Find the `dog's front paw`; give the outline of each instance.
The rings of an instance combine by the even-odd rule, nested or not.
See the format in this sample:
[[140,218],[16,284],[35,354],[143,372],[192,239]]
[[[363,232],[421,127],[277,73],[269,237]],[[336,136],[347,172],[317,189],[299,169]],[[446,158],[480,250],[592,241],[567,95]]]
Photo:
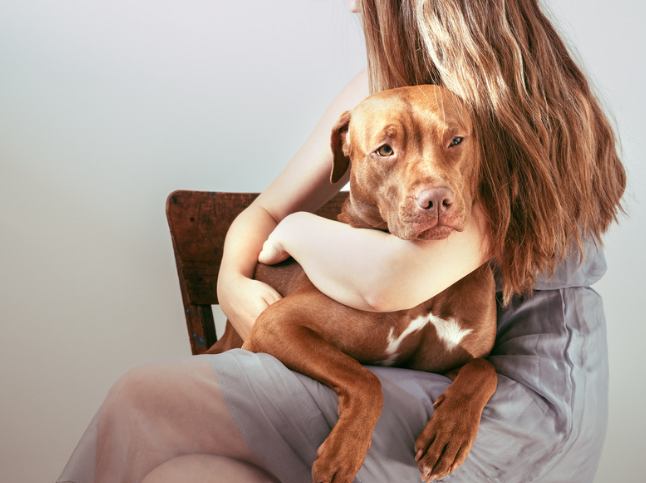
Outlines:
[[422,473],[422,482],[439,480],[454,472],[465,460],[472,446],[478,431],[481,412],[470,407],[469,402],[462,399],[453,400],[441,395],[434,405],[435,411],[425,428],[418,438],[415,445],[416,459],[419,468]]
[[367,441],[359,441],[346,433],[345,437],[334,429],[331,434],[319,448],[317,452],[317,458],[312,467],[312,475],[314,483],[352,483],[363,463],[370,445],[370,439]]

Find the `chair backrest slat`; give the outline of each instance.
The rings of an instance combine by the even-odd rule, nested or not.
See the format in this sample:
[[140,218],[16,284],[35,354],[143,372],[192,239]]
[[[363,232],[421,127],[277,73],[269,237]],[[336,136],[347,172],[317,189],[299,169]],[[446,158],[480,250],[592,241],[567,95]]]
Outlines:
[[[249,206],[258,195],[257,193],[235,193],[192,191],[179,190],[169,194],[166,205],[166,212],[171,234],[189,334],[193,354],[202,353],[217,340],[213,320],[211,305],[218,304],[216,287],[226,234],[235,217],[244,209]],[[336,219],[347,196],[348,192],[340,192],[316,213],[330,219]]]

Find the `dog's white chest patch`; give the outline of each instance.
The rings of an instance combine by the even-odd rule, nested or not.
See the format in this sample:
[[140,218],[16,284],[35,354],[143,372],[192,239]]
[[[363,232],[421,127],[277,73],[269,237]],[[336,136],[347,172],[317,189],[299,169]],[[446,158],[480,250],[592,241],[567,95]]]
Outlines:
[[453,349],[461,342],[463,338],[472,332],[472,329],[462,329],[457,321],[453,317],[445,320],[430,314],[429,317],[429,321],[435,326],[438,337],[445,343],[448,349]]
[[397,337],[394,336],[394,328],[391,328],[387,339],[387,346],[385,350],[387,357],[381,364],[390,365],[394,363],[399,355],[398,350],[403,340],[409,335],[416,331],[420,330],[425,326],[430,323],[434,325],[438,336],[449,350],[455,348],[462,340],[466,336],[472,332],[472,329],[462,329],[456,320],[452,318],[445,320],[432,314],[428,314],[412,320],[406,329]]
[[428,316],[421,316],[412,320],[409,325],[398,337],[394,337],[394,328],[391,328],[387,339],[387,345],[386,349],[387,359],[382,363],[385,365],[390,365],[394,363],[398,355],[398,350],[401,343],[408,335],[423,328],[429,321]]

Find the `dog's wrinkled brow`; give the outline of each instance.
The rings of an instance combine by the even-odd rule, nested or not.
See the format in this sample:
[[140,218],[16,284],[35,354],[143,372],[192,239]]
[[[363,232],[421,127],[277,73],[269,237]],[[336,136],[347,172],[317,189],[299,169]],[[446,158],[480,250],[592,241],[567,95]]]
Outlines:
[[465,131],[467,130],[466,126],[462,123],[453,121],[449,121],[447,124],[446,129],[447,132],[451,132],[456,133],[462,131],[466,134],[469,134]]
[[393,138],[397,137],[401,129],[393,123],[390,123],[382,128],[380,132],[384,136],[389,138]]

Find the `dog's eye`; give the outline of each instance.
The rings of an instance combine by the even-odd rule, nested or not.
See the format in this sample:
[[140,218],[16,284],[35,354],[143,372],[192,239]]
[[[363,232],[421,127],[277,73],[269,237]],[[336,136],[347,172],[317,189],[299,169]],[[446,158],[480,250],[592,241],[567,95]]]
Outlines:
[[394,152],[391,146],[386,144],[382,146],[376,151],[379,156],[386,157],[393,156]]
[[450,147],[455,146],[459,144],[463,141],[463,138],[461,137],[454,137],[450,144]]

